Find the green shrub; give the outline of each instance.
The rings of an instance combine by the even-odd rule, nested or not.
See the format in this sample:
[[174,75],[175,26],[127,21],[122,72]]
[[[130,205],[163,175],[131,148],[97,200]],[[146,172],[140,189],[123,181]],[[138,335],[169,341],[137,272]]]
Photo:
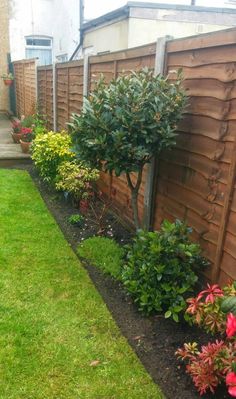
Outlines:
[[79,214],[75,214],[71,215],[68,219],[68,222],[73,225],[76,225],[80,227],[84,227],[83,226],[85,222],[85,219],[83,215]]
[[76,200],[88,198],[90,192],[92,188],[91,183],[95,181],[99,178],[99,173],[96,169],[92,169],[88,167],[86,167],[83,163],[79,163],[75,161],[68,161],[61,163],[57,170],[56,189],[72,194]]
[[37,135],[32,145],[32,158],[38,171],[40,175],[45,181],[50,182],[54,182],[57,174],[58,167],[62,162],[71,160],[75,157],[74,153],[70,150],[71,144],[71,139],[69,135],[65,132],[57,133],[51,131],[41,135]]
[[46,129],[47,122],[44,117],[37,112],[33,115],[34,120],[33,121],[33,128],[35,136],[48,133],[47,132],[47,127]]
[[[182,117],[186,104],[186,95],[181,86],[181,75],[176,82],[170,82],[168,78],[160,75],[154,75],[152,70],[145,68],[138,72],[134,72],[114,79],[107,85],[104,78],[98,81],[93,91],[85,101],[81,115],[72,114],[72,121],[69,125],[73,133],[74,147],[80,158],[94,167],[112,172],[119,176],[123,173],[126,175],[127,183],[131,193],[134,222],[137,229],[141,226],[138,212],[138,195],[142,179],[143,167],[155,156],[159,155],[161,150],[171,147],[175,144],[177,124]],[[135,183],[131,177],[133,172],[137,172],[137,179]]]
[[108,274],[117,279],[120,278],[122,262],[123,253],[123,249],[113,240],[108,238],[102,237],[93,237],[84,241],[78,248],[78,255],[85,259],[89,261],[95,266],[102,270],[104,273]]
[[21,126],[27,128],[31,128],[34,122],[34,116],[32,115],[28,115],[30,116],[23,117],[21,121]]
[[197,280],[194,268],[198,269],[206,263],[205,259],[200,256],[200,248],[198,244],[191,243],[189,239],[189,234],[191,231],[185,224],[179,221],[172,223],[165,221],[162,226],[160,231],[156,232],[148,232],[142,231],[138,232],[137,237],[133,240],[133,244],[128,248],[127,261],[122,273],[122,280],[125,286],[135,299],[139,306],[140,310],[148,314],[154,311],[161,312],[165,312],[165,317],[172,317],[175,321],[179,320],[179,313],[185,310],[186,307],[185,296],[189,294]]

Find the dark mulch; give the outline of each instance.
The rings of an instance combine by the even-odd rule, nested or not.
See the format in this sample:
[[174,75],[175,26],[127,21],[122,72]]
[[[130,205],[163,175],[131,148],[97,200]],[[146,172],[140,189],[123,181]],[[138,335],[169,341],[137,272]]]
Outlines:
[[[92,266],[84,264],[91,278],[104,300],[121,330],[153,379],[162,389],[167,399],[196,399],[200,397],[194,388],[190,378],[186,374],[183,368],[176,359],[174,354],[177,348],[182,346],[184,342],[191,342],[195,341],[203,344],[208,342],[211,338],[196,328],[181,324],[177,324],[160,316],[145,317],[139,313],[129,297],[125,293],[121,285],[109,277],[105,276],[98,270]],[[57,194],[40,181],[32,167],[30,172],[44,200],[71,246],[75,251],[80,241],[97,233],[97,225],[93,221],[93,215],[88,215],[89,222],[81,229],[68,223],[68,217],[78,212],[70,202],[66,202],[64,198]],[[112,226],[112,232],[116,241],[125,243],[131,239],[131,233],[126,230],[113,215],[109,215],[106,219],[107,224]],[[213,395],[203,395],[205,399],[212,398],[219,399],[230,398],[225,388],[221,388]]]

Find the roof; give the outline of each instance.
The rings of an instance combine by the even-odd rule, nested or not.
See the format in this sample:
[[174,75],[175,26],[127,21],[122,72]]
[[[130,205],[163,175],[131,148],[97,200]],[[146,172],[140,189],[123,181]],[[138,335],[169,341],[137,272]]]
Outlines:
[[131,7],[132,8],[161,9],[183,11],[205,12],[214,13],[236,14],[236,8],[225,8],[211,7],[197,6],[185,5],[171,4],[144,2],[128,1],[127,5],[105,14],[99,17],[87,22],[83,24],[83,32],[90,29],[118,19],[125,19],[129,17]]

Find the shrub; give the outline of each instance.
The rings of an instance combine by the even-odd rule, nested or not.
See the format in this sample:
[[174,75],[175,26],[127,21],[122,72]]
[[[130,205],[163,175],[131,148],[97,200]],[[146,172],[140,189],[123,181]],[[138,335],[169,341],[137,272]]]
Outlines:
[[161,312],[165,311],[165,318],[172,317],[175,321],[179,321],[179,313],[185,310],[186,306],[185,298],[193,288],[198,278],[193,269],[198,269],[206,264],[205,258],[200,257],[200,248],[198,244],[191,243],[189,239],[189,235],[191,231],[185,224],[179,221],[172,223],[165,220],[159,232],[152,232],[140,231],[135,239],[133,244],[129,247],[127,255],[127,262],[122,273],[122,279],[127,289],[131,294],[139,305],[139,309],[148,314],[154,311]]
[[98,170],[87,167],[82,163],[79,163],[75,161],[67,161],[60,164],[57,170],[58,174],[56,180],[56,189],[64,191],[73,195],[76,200],[84,199],[88,198],[92,190],[92,183],[96,181],[99,178],[99,174]]
[[206,289],[200,292],[196,297],[187,299],[188,307],[186,310],[185,319],[191,324],[195,324],[202,328],[206,331],[212,334],[219,333],[224,334],[226,327],[227,312],[228,314],[230,312],[236,314],[236,282],[229,284],[221,289],[218,285],[212,285],[212,286],[208,284]]
[[39,173],[42,178],[47,182],[54,182],[56,177],[58,168],[62,162],[67,161],[74,159],[75,155],[70,149],[71,145],[71,139],[69,135],[64,132],[59,133],[55,133],[51,131],[45,134],[36,136],[35,140],[33,141],[32,148],[32,158]]
[[[137,202],[139,190],[141,184],[144,165],[150,161],[154,155],[158,155],[162,149],[175,145],[177,122],[181,119],[186,103],[186,97],[184,92],[181,88],[181,78],[174,82],[169,82],[167,78],[160,75],[155,76],[152,71],[145,68],[138,72],[132,72],[127,76],[120,76],[106,85],[104,78],[99,79],[94,90],[86,100],[81,115],[72,115],[73,122],[69,125],[72,129],[75,149],[79,156],[94,167],[115,173],[118,177],[122,172],[126,174],[127,183],[131,192],[134,222],[137,229],[140,225]],[[135,183],[131,178],[132,172],[137,172],[137,179]]]
[[80,227],[84,227],[83,226],[85,222],[84,216],[80,214],[73,214],[75,215],[71,215],[68,219],[68,222],[73,225],[76,225]]
[[123,254],[123,250],[116,242],[111,239],[103,237],[93,237],[84,241],[78,248],[78,254],[83,258],[89,261],[95,266],[102,270],[105,273],[109,274],[116,279],[120,279],[122,260]]
[[47,122],[42,115],[40,115],[37,111],[33,116],[33,128],[35,136],[48,133],[47,132],[47,127],[46,129]]
[[31,115],[24,117],[24,116],[22,117],[21,122],[21,126],[25,128],[31,128],[33,124],[34,120],[34,119],[33,115]]
[[202,396],[204,394],[209,390],[214,394],[216,387],[223,382],[228,386],[228,391],[231,396],[236,397],[236,336],[235,338],[236,330],[236,317],[230,312],[227,317],[226,326],[226,332],[227,338],[223,340],[210,343],[201,347],[201,350],[198,349],[197,343],[185,343],[183,347],[177,350],[176,355],[187,364],[186,367],[186,371],[191,377],[195,386]]

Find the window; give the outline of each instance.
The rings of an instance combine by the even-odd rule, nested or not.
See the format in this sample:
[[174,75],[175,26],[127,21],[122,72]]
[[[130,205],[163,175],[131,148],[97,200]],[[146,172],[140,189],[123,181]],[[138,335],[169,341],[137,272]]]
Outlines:
[[26,57],[27,59],[32,58],[37,58],[38,60],[38,64],[41,65],[47,65],[52,64],[52,38],[48,37],[32,36],[27,36],[26,38],[25,36],[26,50]]
[[64,62],[68,61],[68,54],[64,54],[56,56],[56,60],[59,62]]

